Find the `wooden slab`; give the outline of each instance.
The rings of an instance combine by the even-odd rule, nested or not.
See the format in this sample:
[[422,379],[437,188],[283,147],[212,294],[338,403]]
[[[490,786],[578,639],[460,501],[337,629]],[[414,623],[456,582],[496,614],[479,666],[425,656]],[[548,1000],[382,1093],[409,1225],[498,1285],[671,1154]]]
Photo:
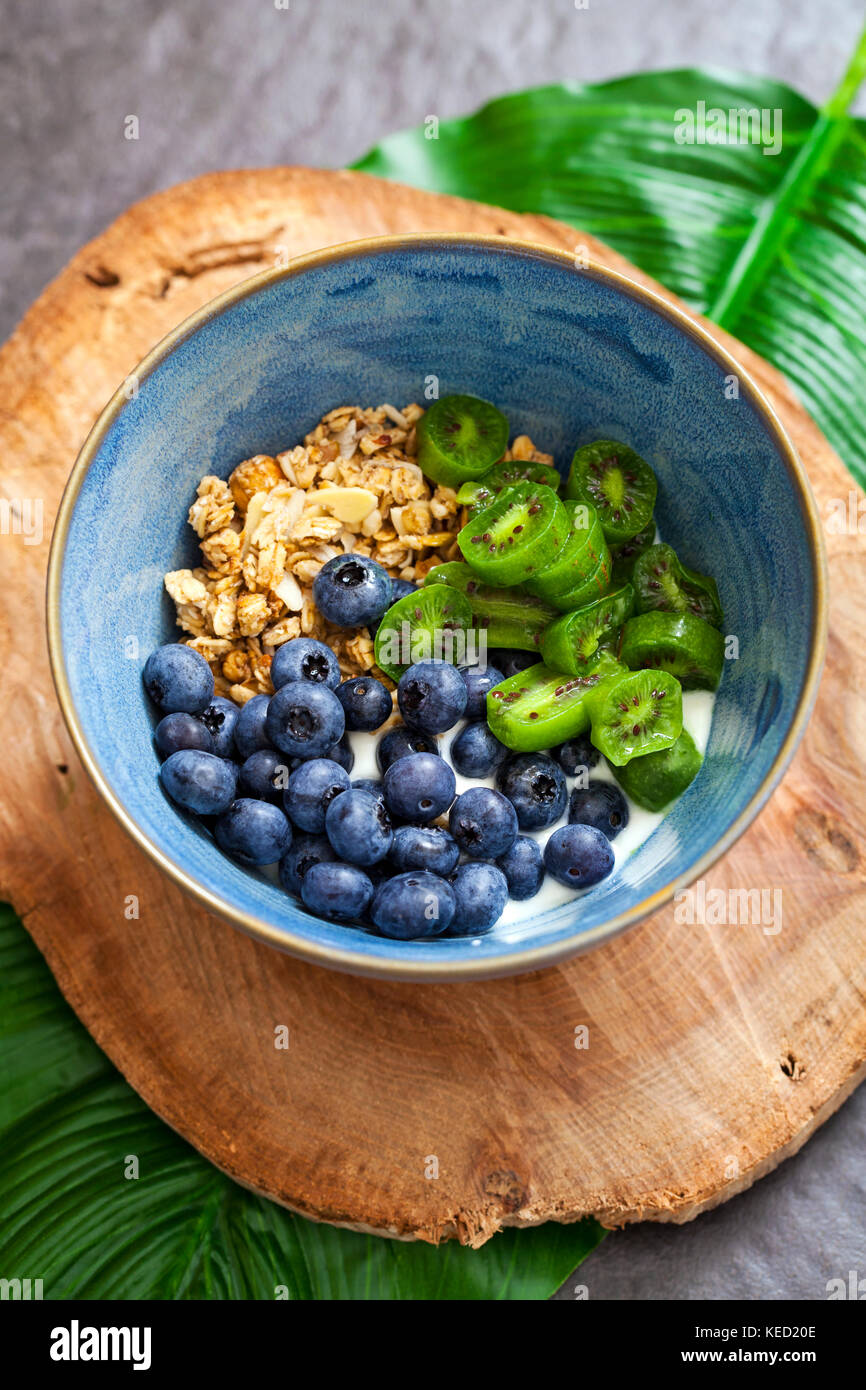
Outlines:
[[[0,658],[4,684],[4,792],[0,814],[1,890],[17,907],[82,1021],[147,1102],[212,1161],[243,1183],[309,1216],[407,1237],[482,1243],[502,1225],[573,1220],[590,1212],[610,1226],[637,1219],[686,1220],[746,1187],[802,1144],[863,1077],[866,1054],[866,986],[863,771],[866,692],[860,613],[866,585],[866,549],[857,535],[829,535],[832,607],[828,667],[810,730],[785,781],[757,822],[707,880],[710,887],[783,886],[784,928],[677,925],[672,907],[600,950],[540,974],[471,985],[398,985],[326,973],[257,944],[188,901],[126,838],[82,774],[51,689],[42,624],[48,532],[74,456],[101,405],[147,350],[181,318],[231,284],[283,257],[356,237],[407,231],[495,232],[569,248],[585,244],[595,258],[649,283],[607,248],[556,222],[421,193],[358,174],[285,169],[214,174],[147,199],[81,251],[38,301],[0,355],[0,439],[5,497],[43,500],[43,544],[1,536]],[[830,498],[847,498],[855,484],[775,371],[720,331],[717,336],[756,375],[799,447],[824,515]],[[140,921],[123,916],[128,894],[140,898]],[[273,1046],[279,1024],[290,1028],[289,1050]],[[575,1028],[589,1028],[589,1048],[575,1048]]]

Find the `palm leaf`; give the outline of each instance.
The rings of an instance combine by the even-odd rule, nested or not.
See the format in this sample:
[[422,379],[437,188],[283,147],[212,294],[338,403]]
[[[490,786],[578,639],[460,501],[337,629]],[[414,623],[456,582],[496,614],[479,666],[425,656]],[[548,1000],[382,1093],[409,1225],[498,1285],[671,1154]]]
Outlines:
[[[390,137],[357,164],[358,169],[428,189],[558,218],[603,240],[782,369],[861,484],[866,480],[866,442],[859,412],[866,395],[866,339],[862,318],[866,301],[866,122],[846,114],[866,70],[866,33],[837,92],[821,111],[789,88],[772,80],[706,69],[642,74],[594,85],[548,86],[500,98],[473,115],[434,127],[430,125]],[[676,143],[677,112],[696,111],[700,103],[726,111],[755,108],[781,114],[782,148],[773,156],[760,144]]]

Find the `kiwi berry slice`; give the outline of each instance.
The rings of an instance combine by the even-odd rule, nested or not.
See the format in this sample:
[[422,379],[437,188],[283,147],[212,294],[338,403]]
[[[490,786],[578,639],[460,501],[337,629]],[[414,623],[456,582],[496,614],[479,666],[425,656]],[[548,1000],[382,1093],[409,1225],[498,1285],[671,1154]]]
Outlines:
[[425,475],[442,485],[458,488],[464,480],[481,478],[502,457],[507,446],[509,429],[506,417],[492,404],[476,396],[455,394],[443,397],[430,406],[417,425],[418,452],[417,461]]
[[684,689],[716,689],[720,681],[724,662],[724,638],[718,630],[703,619],[688,613],[677,613],[655,610],[632,617],[624,625],[620,658],[630,669],[666,670],[676,676]]
[[423,580],[423,586],[428,587],[435,584],[446,584],[457,589],[462,593],[467,595],[476,588],[484,587],[473,569],[467,563],[460,561],[442,562],[434,566],[428,571]]
[[465,634],[472,626],[472,612],[467,598],[455,588],[439,583],[400,598],[384,614],[375,635],[374,653],[376,665],[396,682],[409,665],[421,660],[436,659],[450,661],[455,664],[466,664]]
[[565,542],[568,531],[568,514],[554,491],[546,486],[526,482],[506,487],[458,533],[458,545],[467,562],[483,580],[497,587],[507,587],[523,583],[552,562]]
[[569,499],[563,502],[569,524],[568,535],[557,557],[543,570],[528,581],[527,589],[547,599],[573,591],[591,577],[603,559],[609,559],[609,552],[597,511],[589,504]]
[[619,629],[632,612],[634,604],[634,590],[630,583],[588,605],[560,616],[545,629],[541,644],[541,652],[544,662],[554,669],[573,674],[579,673],[586,661],[598,650],[601,639]]
[[651,518],[646,527],[628,540],[610,547],[612,563],[612,582],[616,587],[631,580],[636,559],[655,543],[656,529],[655,519]]
[[467,520],[469,520],[490,503],[500,489],[491,486],[483,477],[481,480],[464,482],[460,487],[457,493],[457,501],[458,505],[467,509]]
[[688,731],[684,729],[671,747],[647,755],[633,758],[626,766],[613,766],[614,776],[628,796],[640,806],[649,811],[660,811],[683,792],[694,779],[700,769],[703,759]]
[[529,460],[503,460],[496,464],[485,477],[484,481],[493,484],[496,490],[524,481],[532,482],[551,487],[555,491],[559,489],[562,479],[557,469],[551,465]]
[[639,613],[659,610],[671,612],[691,613],[716,627],[721,627],[723,619],[717,586],[714,579],[684,566],[670,545],[660,543],[650,547],[635,562],[632,579],[636,595],[635,609]]
[[506,647],[539,652],[543,632],[557,616],[557,611],[519,586],[506,589],[486,585],[468,564],[457,562],[448,562],[432,568],[425,577],[424,585],[449,584],[466,596],[472,611],[474,628],[484,633],[488,647]]
[[548,595],[548,602],[561,612],[567,612],[587,605],[604,596],[609,590],[611,582],[612,561],[606,547],[596,566],[585,579],[574,588],[566,592]]
[[657,492],[657,479],[648,464],[629,446],[612,440],[599,440],[579,448],[574,454],[565,491],[566,497],[593,504],[598,512],[608,542],[623,542],[647,527],[653,513]]
[[625,673],[623,668],[609,652],[602,652],[585,665],[580,674],[574,675],[554,671],[541,662],[505,680],[487,693],[487,719],[491,730],[500,741],[513,750],[530,752],[550,748],[587,730],[590,726],[589,697],[597,695]]
[[467,507],[471,516],[488,504],[502,488],[526,481],[542,484],[557,492],[562,482],[560,473],[552,466],[531,461],[505,460],[498,463],[478,480],[463,483],[457,494],[458,505]]
[[682,730],[682,692],[678,680],[668,672],[654,672],[641,670],[623,675],[590,700],[591,742],[614,766],[622,766],[633,758],[668,748],[678,737]]

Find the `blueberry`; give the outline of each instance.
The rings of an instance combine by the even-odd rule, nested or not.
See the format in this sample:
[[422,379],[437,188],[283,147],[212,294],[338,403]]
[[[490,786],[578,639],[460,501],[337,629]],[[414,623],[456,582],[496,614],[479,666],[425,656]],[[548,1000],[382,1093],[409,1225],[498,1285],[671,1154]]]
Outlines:
[[372,794],[384,804],[384,786],[382,782],[367,778],[361,778],[351,782],[352,789],[364,790]]
[[450,879],[454,892],[456,904],[454,917],[448,932],[450,936],[474,936],[490,931],[503,912],[508,898],[508,886],[504,873],[495,865],[485,862],[472,862],[460,866]]
[[384,777],[385,803],[393,818],[416,822],[428,822],[447,811],[454,799],[456,788],[455,776],[451,766],[438,756],[430,753],[415,753],[399,759],[386,770]]
[[525,753],[510,757],[499,769],[496,778],[496,786],[513,804],[517,814],[518,823],[521,829],[536,829],[552,825],[561,818],[565,811],[567,799],[567,789],[565,776],[560,766],[544,753]]
[[467,704],[464,712],[466,717],[473,720],[482,719],[486,716],[486,698],[488,691],[505,679],[504,674],[496,667],[489,664],[485,666],[477,665],[458,668],[467,688]]
[[529,837],[519,835],[509,850],[497,859],[497,865],[505,875],[510,896],[516,900],[523,901],[536,895],[540,888],[545,875],[544,863],[541,848],[535,840]]
[[364,556],[347,553],[327,561],[313,581],[313,599],[320,613],[331,622],[347,627],[364,626],[371,622],[377,622],[391,604],[392,581],[386,570],[375,561]]
[[301,834],[294,837],[290,846],[279,862],[279,876],[283,887],[287,892],[299,897],[301,893],[301,882],[309,868],[316,864],[326,862],[333,862],[338,858],[326,835]]
[[474,778],[487,777],[508,755],[508,749],[498,740],[484,720],[479,720],[465,726],[452,742],[450,748],[451,761],[458,772],[465,777]]
[[381,933],[390,938],[409,940],[439,935],[450,926],[455,910],[455,894],[450,884],[442,878],[426,870],[414,870],[392,877],[378,886],[370,910],[372,921]]
[[517,837],[518,827],[517,815],[511,802],[499,792],[485,787],[471,788],[459,796],[452,807],[449,819],[449,829],[462,850],[472,859],[495,859],[507,852]]
[[189,749],[173,753],[161,766],[159,772],[160,784],[173,801],[185,809],[203,815],[219,815],[228,809],[236,794],[237,768],[233,763],[208,752]]
[[234,740],[237,753],[241,760],[245,761],[255,752],[272,746],[266,731],[266,720],[270,699],[267,695],[261,694],[253,697],[243,705],[234,727]]
[[290,776],[283,803],[285,811],[295,826],[308,833],[320,833],[324,831],[326,810],[335,797],[349,789],[350,781],[347,772],[332,759],[321,758],[304,762]]
[[571,824],[586,824],[601,830],[608,840],[613,840],[628,823],[629,819],[628,805],[620,789],[613,784],[597,780],[590,780],[587,787],[575,787],[571,794],[568,819]]
[[441,828],[407,825],[396,829],[390,855],[391,861],[398,873],[414,869],[424,869],[444,877],[450,874],[456,866],[459,858],[459,848],[451,835]]
[[351,773],[355,760],[355,756],[348,735],[344,733],[340,740],[327,750],[324,756],[339,764],[347,773]]
[[233,756],[235,751],[234,732],[240,713],[240,708],[230,700],[220,696],[214,696],[199,717],[213,736],[215,753],[219,756],[228,758]]
[[242,798],[234,801],[214,824],[214,836],[221,849],[244,865],[249,867],[275,863],[283,856],[291,843],[292,831],[284,813],[276,806],[264,801]]
[[333,651],[322,642],[306,637],[298,637],[285,643],[276,650],[271,663],[270,674],[275,691],[290,682],[306,680],[336,689],[341,680],[339,664]]
[[392,714],[392,698],[390,693],[381,682],[370,676],[362,676],[345,681],[337,688],[336,693],[344,710],[347,730],[373,731],[379,728]]
[[318,685],[308,681],[290,681],[279,689],[271,699],[266,715],[266,733],[269,740],[277,749],[290,756],[309,758],[323,756],[343,737],[345,722],[342,706],[333,691],[324,685]]
[[552,754],[568,776],[576,776],[583,769],[587,773],[598,764],[600,753],[591,742],[589,734],[582,734],[559,745],[552,750]]
[[195,749],[215,753],[214,740],[209,731],[198,717],[182,712],[174,712],[164,716],[158,724],[154,733],[154,741],[158,751],[164,758],[182,749]]
[[538,654],[522,650],[492,648],[487,653],[487,657],[502,674],[504,678],[508,678],[538,663]]
[[390,850],[393,839],[393,829],[384,804],[367,791],[350,789],[337,796],[328,806],[325,817],[325,830],[334,850],[342,860],[365,867],[385,858]]
[[214,676],[203,656],[192,648],[180,643],[170,643],[157,648],[148,658],[143,669],[143,681],[149,697],[165,712],[201,713],[212,699],[214,692]]
[[464,713],[468,697],[466,684],[456,668],[446,661],[430,660],[415,663],[402,674],[397,687],[397,702],[407,727],[427,734],[436,734],[451,728]]
[[377,761],[379,769],[383,774],[396,761],[413,753],[424,752],[438,754],[438,744],[435,738],[408,729],[403,726],[397,726],[382,737],[377,748]]
[[402,579],[392,579],[391,584],[391,604],[412,593],[417,592],[418,586],[411,581]]
[[305,905],[319,916],[340,922],[357,920],[362,917],[373,897],[373,885],[367,873],[353,865],[335,861],[315,863],[308,868],[301,881],[301,896]]
[[611,873],[614,863],[614,854],[606,837],[601,831],[592,826],[580,824],[570,824],[553,832],[544,847],[544,861],[546,869],[558,882],[573,888],[583,888],[595,884]]
[[246,759],[239,770],[238,791],[241,797],[267,801],[282,807],[283,796],[289,777],[289,767],[286,758],[275,750],[269,748],[259,750]]

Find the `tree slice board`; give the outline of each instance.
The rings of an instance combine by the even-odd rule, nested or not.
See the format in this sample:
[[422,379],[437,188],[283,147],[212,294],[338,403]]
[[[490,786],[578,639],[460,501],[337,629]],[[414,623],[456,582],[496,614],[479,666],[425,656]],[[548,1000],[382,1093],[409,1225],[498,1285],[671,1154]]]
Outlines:
[[[671,907],[589,955],[533,975],[460,985],[394,984],[324,972],[258,944],[188,900],[123,834],[76,761],[54,697],[44,645],[43,595],[50,526],[75,455],[101,406],[147,350],[184,316],[234,283],[281,258],[354,238],[411,231],[497,233],[588,253],[645,284],[650,282],[602,244],[562,224],[417,191],[356,173],[273,169],[212,174],[146,199],[81,251],[38,300],[0,354],[0,440],[5,498],[42,500],[46,533],[41,545],[3,534],[0,637],[4,692],[4,793],[0,815],[1,891],[16,905],[77,1015],[147,1103],[221,1169],[249,1187],[310,1217],[401,1237],[481,1244],[501,1227],[594,1216],[609,1227],[640,1219],[685,1221],[742,1190],[798,1148],[856,1086],[866,1066],[866,988],[863,765],[866,734],[866,678],[860,618],[866,585],[866,548],[857,534],[829,534],[831,613],[828,663],[815,714],[792,768],[757,822],[707,878],[707,888],[783,887],[784,919],[777,935],[752,926],[680,926]],[[709,326],[762,385],[800,450],[824,516],[855,484],[776,371],[737,342]],[[123,915],[130,894],[140,901],[140,920]],[[289,1029],[288,1049],[274,1047],[280,1024]]]

